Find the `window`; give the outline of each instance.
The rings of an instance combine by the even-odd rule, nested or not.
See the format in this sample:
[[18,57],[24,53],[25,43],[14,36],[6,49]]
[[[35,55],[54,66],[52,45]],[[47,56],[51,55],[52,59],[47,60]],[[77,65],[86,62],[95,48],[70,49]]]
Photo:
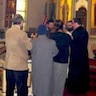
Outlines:
[[[16,3],[17,1],[16,6],[16,14],[19,14],[23,16],[24,20],[26,20],[26,7],[27,3],[25,2],[28,0],[17,0]],[[25,30],[26,24],[24,21],[24,25],[23,29]]]

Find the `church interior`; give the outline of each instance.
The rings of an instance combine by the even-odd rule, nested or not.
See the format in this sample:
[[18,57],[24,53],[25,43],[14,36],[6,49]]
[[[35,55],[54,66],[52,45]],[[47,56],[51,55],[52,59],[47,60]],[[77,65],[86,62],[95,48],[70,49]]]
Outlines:
[[[92,80],[91,85],[95,93],[87,96],[96,96],[96,59],[96,0],[0,0],[0,91],[0,96],[5,96],[6,89],[5,70],[4,71],[3,66],[5,59],[6,50],[5,39],[5,33],[7,29],[11,27],[12,23],[12,18],[13,18],[15,14],[21,14],[25,20],[23,29],[29,36],[32,32],[36,31],[37,27],[41,24],[45,22],[46,18],[49,18],[52,14],[54,19],[59,19],[63,20],[64,24],[68,23],[66,22],[70,20],[71,20],[75,17],[81,18],[83,24],[82,26],[88,31],[89,37],[88,48],[89,56],[90,68],[90,72],[91,76],[90,77]],[[28,81],[29,91],[29,95],[27,96],[32,96],[32,92],[31,77],[31,62],[29,59],[28,63],[29,69]],[[51,8],[51,4],[54,4],[54,9],[52,13],[49,12],[50,8]],[[16,93],[15,96],[17,96]]]

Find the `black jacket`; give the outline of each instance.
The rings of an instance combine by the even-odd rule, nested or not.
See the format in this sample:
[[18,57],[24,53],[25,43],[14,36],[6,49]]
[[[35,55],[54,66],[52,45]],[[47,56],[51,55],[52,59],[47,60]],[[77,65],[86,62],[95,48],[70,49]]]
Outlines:
[[68,34],[61,32],[55,32],[50,34],[49,38],[55,40],[56,42],[57,48],[59,49],[59,53],[54,57],[54,61],[60,63],[68,63],[69,49],[71,38]]

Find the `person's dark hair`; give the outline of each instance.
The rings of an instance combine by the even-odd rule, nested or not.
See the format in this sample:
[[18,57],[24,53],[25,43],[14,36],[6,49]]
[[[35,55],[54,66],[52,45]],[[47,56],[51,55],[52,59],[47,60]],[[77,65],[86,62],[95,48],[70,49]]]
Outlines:
[[75,24],[76,22],[81,25],[82,25],[82,22],[80,18],[73,18]]
[[72,20],[67,21],[71,23],[72,23]]
[[63,21],[59,19],[57,19],[56,21],[55,19],[54,25],[56,29],[57,32],[58,30],[63,28]]
[[23,21],[24,21],[23,17],[19,14],[16,14],[12,20],[13,24],[15,25],[16,24],[20,24],[22,20]]
[[52,23],[50,22],[54,23],[54,20],[53,19],[49,19],[46,23],[47,24]]

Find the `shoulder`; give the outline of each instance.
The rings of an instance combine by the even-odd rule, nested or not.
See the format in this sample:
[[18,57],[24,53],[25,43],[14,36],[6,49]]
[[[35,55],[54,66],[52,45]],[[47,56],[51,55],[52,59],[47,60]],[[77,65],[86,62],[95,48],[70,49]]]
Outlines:
[[49,42],[55,43],[55,40],[51,39],[49,39]]
[[10,32],[11,30],[11,28],[7,29],[6,33]]
[[18,30],[18,34],[23,37],[23,36],[27,36],[27,33],[26,32],[22,30]]
[[49,45],[54,46],[56,46],[56,41],[52,39],[49,39]]

